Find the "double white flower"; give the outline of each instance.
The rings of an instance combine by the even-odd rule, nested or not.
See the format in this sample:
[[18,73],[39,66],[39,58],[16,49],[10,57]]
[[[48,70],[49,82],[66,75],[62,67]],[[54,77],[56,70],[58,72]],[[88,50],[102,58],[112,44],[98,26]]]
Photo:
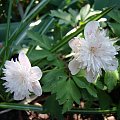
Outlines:
[[3,69],[3,74],[4,72],[5,77],[2,77],[3,80],[7,80],[6,81],[4,84],[5,88],[7,88],[6,92],[11,91],[9,92],[14,93],[14,99],[17,100],[21,100],[25,98],[29,98],[30,92],[32,92],[36,94],[38,96],[39,96],[43,93],[42,92],[41,86],[38,80],[42,77],[42,73],[39,67],[35,66],[36,67],[31,67],[30,61],[29,60],[25,54],[21,52],[20,53],[17,61],[17,58],[16,61],[10,60],[12,61],[6,61],[5,65],[5,69]]
[[118,65],[118,62],[116,58],[115,57],[116,54],[118,54],[114,46],[113,45],[112,41],[106,36],[106,32],[104,30],[100,30],[100,27],[99,22],[95,21],[91,21],[85,26],[84,33],[85,38],[79,38],[77,37],[73,39],[69,42],[69,46],[71,47],[74,58],[72,61],[70,61],[68,66],[71,73],[73,75],[77,74],[80,70],[81,69],[85,69],[86,73],[86,80],[87,78],[88,82],[93,82],[97,77],[99,73],[101,76],[102,72],[101,69],[113,71],[117,69]]

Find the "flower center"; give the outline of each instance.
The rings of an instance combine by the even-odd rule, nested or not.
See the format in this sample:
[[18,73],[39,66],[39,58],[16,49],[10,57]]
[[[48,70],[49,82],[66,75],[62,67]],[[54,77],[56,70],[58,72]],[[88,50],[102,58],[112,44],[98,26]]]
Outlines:
[[90,50],[92,53],[95,53],[97,48],[95,47],[91,47]]

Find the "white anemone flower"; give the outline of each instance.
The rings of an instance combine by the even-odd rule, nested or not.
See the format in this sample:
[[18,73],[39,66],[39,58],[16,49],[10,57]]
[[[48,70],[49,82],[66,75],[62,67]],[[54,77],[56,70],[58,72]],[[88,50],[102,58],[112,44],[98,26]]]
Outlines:
[[32,91],[35,95],[40,96],[41,96],[42,92],[42,89],[40,84],[38,80],[40,80],[42,76],[42,72],[40,68],[36,66],[32,67],[31,68],[31,64],[27,56],[22,52],[20,52],[18,58],[18,60],[13,61],[13,59],[10,61],[6,61],[4,67],[5,65],[5,69],[3,69],[3,74],[4,72],[5,77],[2,77],[3,80],[7,80],[6,81],[3,85],[4,85],[6,89],[7,88],[6,92],[9,92],[14,93],[14,99],[17,100],[21,100],[25,98],[29,98],[29,96],[31,93]]
[[70,46],[72,50],[72,54],[74,57],[72,61],[70,61],[68,66],[71,73],[73,75],[77,74],[80,70],[80,69],[84,69],[86,72],[86,78],[88,81],[89,82],[94,82],[99,74],[100,76],[102,72],[101,69],[102,69],[106,71],[107,70],[113,71],[117,69],[118,65],[118,62],[115,56],[117,54],[118,54],[110,38],[106,36],[106,31],[104,30],[100,30],[100,27],[99,22],[95,21],[91,21],[85,26],[84,33],[85,38],[79,38],[77,37],[69,41],[69,46]]

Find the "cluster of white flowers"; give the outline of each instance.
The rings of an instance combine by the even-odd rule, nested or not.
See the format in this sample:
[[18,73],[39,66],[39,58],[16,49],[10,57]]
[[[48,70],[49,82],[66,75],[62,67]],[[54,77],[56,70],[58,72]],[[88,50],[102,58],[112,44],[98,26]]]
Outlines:
[[5,68],[3,70],[4,75],[5,73],[5,77],[2,77],[3,80],[7,80],[6,81],[3,85],[4,85],[6,89],[7,88],[6,92],[9,92],[14,93],[14,99],[17,100],[21,100],[25,98],[29,98],[29,96],[31,92],[35,93],[35,95],[40,96],[42,93],[42,89],[40,84],[38,80],[42,77],[42,72],[40,68],[36,66],[35,67],[31,67],[31,64],[27,56],[22,52],[19,53],[19,54],[18,61],[17,58],[14,62],[13,58],[11,61],[6,61],[5,64]]
[[95,79],[96,81],[97,76],[102,74],[102,73],[101,69],[108,70],[113,71],[111,70],[116,70],[118,66],[118,62],[115,56],[117,54],[118,54],[110,38],[106,36],[106,31],[102,29],[101,31],[100,27],[99,22],[95,21],[91,21],[85,26],[84,30],[84,34],[85,38],[79,38],[77,37],[69,41],[69,46],[70,46],[72,50],[72,54],[74,57],[72,61],[70,61],[68,66],[71,73],[73,75],[77,74],[80,70],[80,69],[84,69],[86,72],[86,78],[88,81],[89,82],[94,82]]

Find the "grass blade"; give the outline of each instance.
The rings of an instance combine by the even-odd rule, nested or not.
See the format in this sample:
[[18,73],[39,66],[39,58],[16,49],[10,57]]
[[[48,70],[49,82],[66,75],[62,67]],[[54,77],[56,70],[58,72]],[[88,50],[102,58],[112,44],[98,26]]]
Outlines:
[[[43,0],[34,8],[33,9],[25,18],[21,23],[20,25],[11,36],[9,39],[7,47],[8,45],[10,47],[12,45],[13,41],[17,39],[17,37],[23,32],[21,31],[25,31],[24,30],[28,25],[38,14],[49,2],[51,0]],[[1,50],[0,53],[1,56],[6,49],[5,45]]]

